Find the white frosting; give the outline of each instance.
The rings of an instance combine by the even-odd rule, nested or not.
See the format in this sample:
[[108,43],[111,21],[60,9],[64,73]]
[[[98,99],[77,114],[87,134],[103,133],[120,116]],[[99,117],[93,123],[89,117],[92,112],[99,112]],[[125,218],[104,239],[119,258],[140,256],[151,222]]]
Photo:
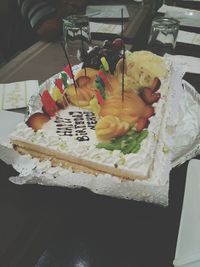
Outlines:
[[64,140],[67,142],[71,142],[69,143],[80,140],[79,141],[78,143],[82,143],[97,144],[97,142],[95,132],[95,126],[97,121],[95,116],[92,112],[85,110],[82,109],[78,107],[71,106],[64,110],[60,110],[56,115],[56,117],[52,118],[50,121],[45,124],[43,128],[45,132],[46,132],[50,135],[48,136],[53,136],[57,135],[62,137],[62,140]]

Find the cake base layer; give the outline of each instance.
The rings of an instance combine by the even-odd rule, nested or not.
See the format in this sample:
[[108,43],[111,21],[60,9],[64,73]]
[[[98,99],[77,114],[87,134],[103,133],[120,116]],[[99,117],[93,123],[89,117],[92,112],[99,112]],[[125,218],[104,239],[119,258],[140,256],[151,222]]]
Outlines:
[[27,154],[40,159],[41,160],[50,160],[53,167],[54,166],[60,166],[64,168],[72,169],[75,172],[82,172],[94,175],[103,174],[108,174],[119,177],[121,179],[128,179],[133,180],[138,179],[142,180],[144,179],[148,179],[148,177],[139,175],[131,171],[118,168],[117,166],[115,167],[108,166],[90,161],[80,158],[65,154],[61,152],[55,151],[51,149],[37,145],[17,140],[12,140],[13,146],[15,150],[22,154]]

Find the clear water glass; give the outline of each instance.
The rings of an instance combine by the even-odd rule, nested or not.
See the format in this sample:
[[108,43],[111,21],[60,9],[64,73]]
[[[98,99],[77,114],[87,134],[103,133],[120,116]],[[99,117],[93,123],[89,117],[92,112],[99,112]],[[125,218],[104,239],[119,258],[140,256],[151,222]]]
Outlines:
[[91,36],[89,24],[89,19],[87,16],[81,15],[73,15],[67,17],[63,19],[63,38],[66,51],[69,57],[72,64],[74,64],[73,61],[76,61],[77,64],[77,60],[82,61],[86,52],[89,48],[91,45]]
[[166,53],[173,54],[176,46],[176,42],[178,34],[179,28],[179,21],[173,18],[167,17],[160,17],[162,18],[157,18],[152,21],[151,29],[149,38],[148,43],[147,49],[154,53],[159,55],[162,56]]

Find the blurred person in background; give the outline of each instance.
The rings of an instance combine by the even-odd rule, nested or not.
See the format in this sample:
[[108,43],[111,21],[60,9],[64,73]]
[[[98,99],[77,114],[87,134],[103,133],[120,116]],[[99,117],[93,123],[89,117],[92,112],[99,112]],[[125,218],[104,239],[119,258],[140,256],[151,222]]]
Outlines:
[[68,16],[72,14],[84,14],[86,5],[89,0],[30,0],[18,0],[18,5],[20,9],[22,15],[24,19],[38,36],[40,39],[48,41],[53,41],[59,37],[62,31],[62,18]]
[[49,41],[53,41],[57,40],[60,36],[62,32],[62,18],[74,14],[84,14],[86,6],[90,0],[0,0],[0,34],[1,38],[0,47],[0,63],[8,61],[17,54],[30,46],[34,43],[39,40]]

